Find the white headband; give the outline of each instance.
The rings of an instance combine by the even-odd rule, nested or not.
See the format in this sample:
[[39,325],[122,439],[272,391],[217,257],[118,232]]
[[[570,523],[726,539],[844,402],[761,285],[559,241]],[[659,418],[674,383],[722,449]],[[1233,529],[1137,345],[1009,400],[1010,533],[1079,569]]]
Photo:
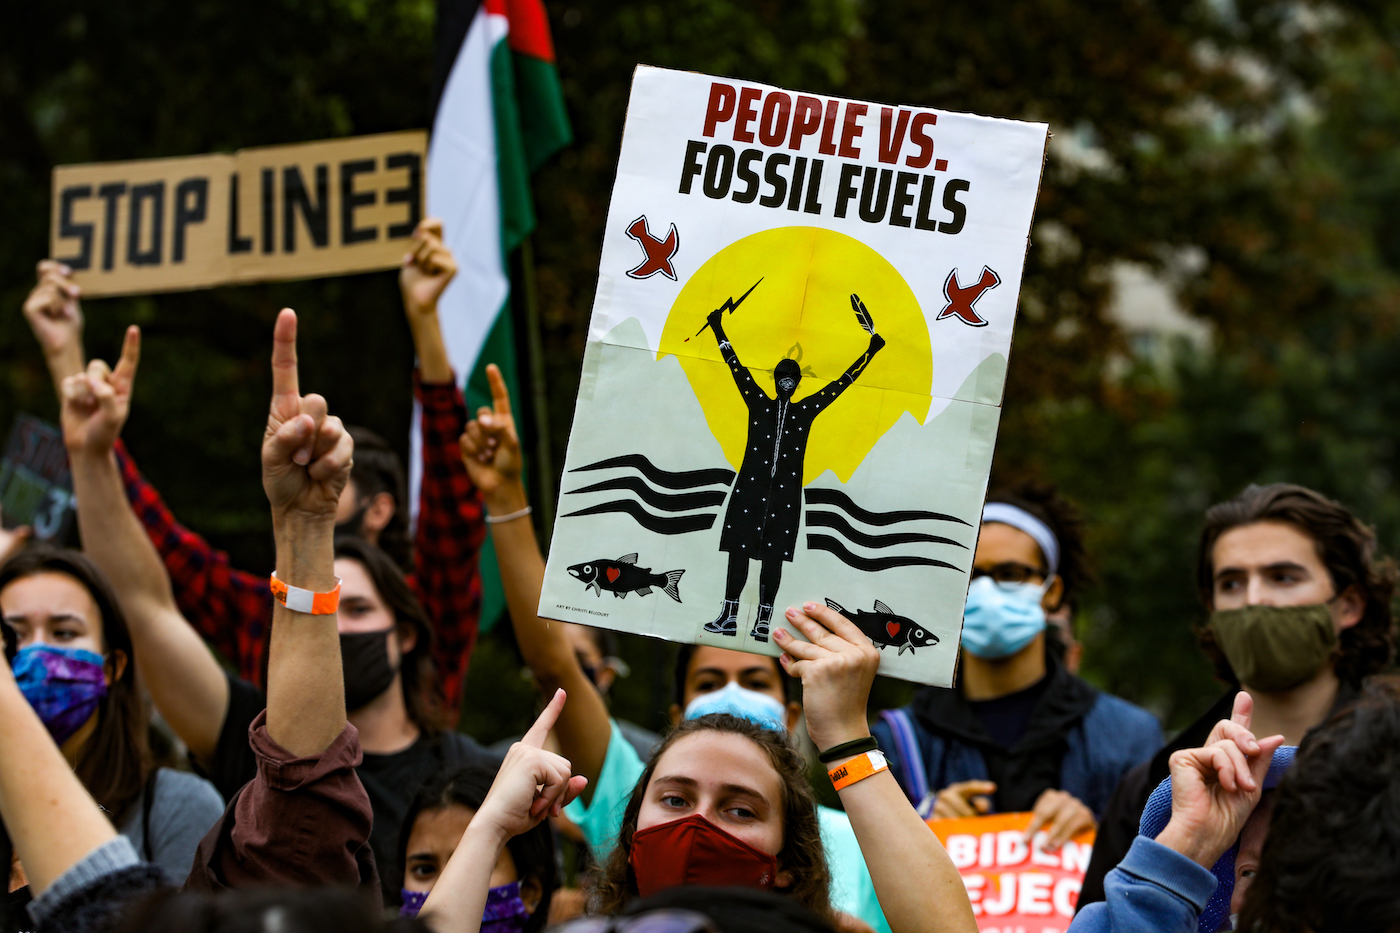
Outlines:
[[1047,524],[1022,508],[1004,502],[989,502],[984,506],[982,521],[1006,524],[1024,532],[1037,542],[1046,560],[1050,577],[1058,571],[1059,545],[1056,536]]

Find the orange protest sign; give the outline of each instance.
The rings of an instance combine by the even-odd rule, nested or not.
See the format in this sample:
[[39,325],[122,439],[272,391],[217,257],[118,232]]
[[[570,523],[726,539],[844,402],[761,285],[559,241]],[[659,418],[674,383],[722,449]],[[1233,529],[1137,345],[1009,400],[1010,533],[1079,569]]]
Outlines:
[[981,933],[1064,933],[1069,927],[1091,853],[1094,832],[1081,833],[1057,851],[1045,851],[1047,834],[1040,830],[1028,841],[1025,832],[1031,821],[1031,813],[1014,813],[962,819],[929,819],[928,824],[947,849],[966,886]]

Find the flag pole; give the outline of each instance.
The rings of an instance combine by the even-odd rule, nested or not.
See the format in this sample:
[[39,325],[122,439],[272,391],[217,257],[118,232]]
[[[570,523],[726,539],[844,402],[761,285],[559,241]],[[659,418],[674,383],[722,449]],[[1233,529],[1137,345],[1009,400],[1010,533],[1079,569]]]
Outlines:
[[535,281],[532,236],[526,236],[520,244],[520,282],[524,303],[532,415],[535,422],[536,443],[535,472],[537,479],[537,496],[544,541],[550,540],[556,507],[546,371]]

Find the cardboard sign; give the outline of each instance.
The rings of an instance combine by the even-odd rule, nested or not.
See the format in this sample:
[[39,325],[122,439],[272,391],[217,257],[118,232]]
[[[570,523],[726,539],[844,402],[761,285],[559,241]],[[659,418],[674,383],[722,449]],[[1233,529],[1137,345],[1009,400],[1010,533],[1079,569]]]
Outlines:
[[1038,831],[1028,842],[1025,836],[1032,814],[1012,813],[965,819],[932,819],[927,822],[946,847],[966,886],[981,933],[1063,933],[1069,928],[1092,850],[1094,834],[1091,830],[1075,837],[1055,852],[1045,851],[1046,832]]
[[32,416],[20,414],[15,421],[0,460],[0,516],[6,529],[29,524],[35,539],[57,543],[64,541],[75,519],[70,470],[61,432],[55,427]]
[[423,210],[426,132],[414,131],[245,150],[232,154],[66,166],[54,169],[50,256],[69,265],[87,297],[199,288],[238,282],[316,277],[397,267]]
[[697,74],[641,67],[635,73],[540,614],[556,619],[761,653],[778,653],[759,623],[772,604],[772,626],[784,623],[783,608],[813,599],[837,607],[883,650],[881,673],[927,683],[950,684],[995,434],[1030,223],[1044,156],[1046,125],[821,97]]

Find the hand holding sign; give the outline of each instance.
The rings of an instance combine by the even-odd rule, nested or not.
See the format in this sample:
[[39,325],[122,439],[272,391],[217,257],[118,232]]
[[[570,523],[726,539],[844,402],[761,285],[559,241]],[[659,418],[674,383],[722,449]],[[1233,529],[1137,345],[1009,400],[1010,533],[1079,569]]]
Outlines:
[[480,821],[503,841],[533,828],[547,816],[559,816],[566,805],[579,795],[587,784],[586,777],[572,774],[570,761],[543,749],[544,742],[564,707],[567,698],[564,690],[559,689],[522,740],[511,746],[486,798],[473,821]]
[[23,314],[42,349],[56,382],[79,371],[83,364],[82,336],[84,320],[79,300],[81,288],[71,280],[72,271],[67,265],[46,259],[37,265],[37,283],[23,304]]
[[824,749],[869,735],[866,711],[868,697],[881,656],[871,641],[848,619],[826,606],[809,601],[801,609],[789,608],[786,614],[788,622],[798,628],[809,641],[801,641],[780,627],[774,630],[774,638],[784,651],[779,661],[788,675],[801,678],[808,732],[817,748]]
[[110,370],[102,360],[92,360],[85,371],[68,377],[61,384],[62,407],[61,417],[64,439],[71,456],[79,455],[106,456],[116,441],[129,414],[134,381],[140,354],[140,330],[134,325],[127,329],[120,359],[115,369]]
[[328,415],[326,399],[315,394],[304,397],[299,393],[296,342],[296,315],[289,309],[283,309],[275,323],[273,356],[273,394],[262,450],[263,485],[273,511],[275,525],[280,518],[295,517],[318,523],[333,523],[341,493],[349,477],[353,443],[338,417]]

